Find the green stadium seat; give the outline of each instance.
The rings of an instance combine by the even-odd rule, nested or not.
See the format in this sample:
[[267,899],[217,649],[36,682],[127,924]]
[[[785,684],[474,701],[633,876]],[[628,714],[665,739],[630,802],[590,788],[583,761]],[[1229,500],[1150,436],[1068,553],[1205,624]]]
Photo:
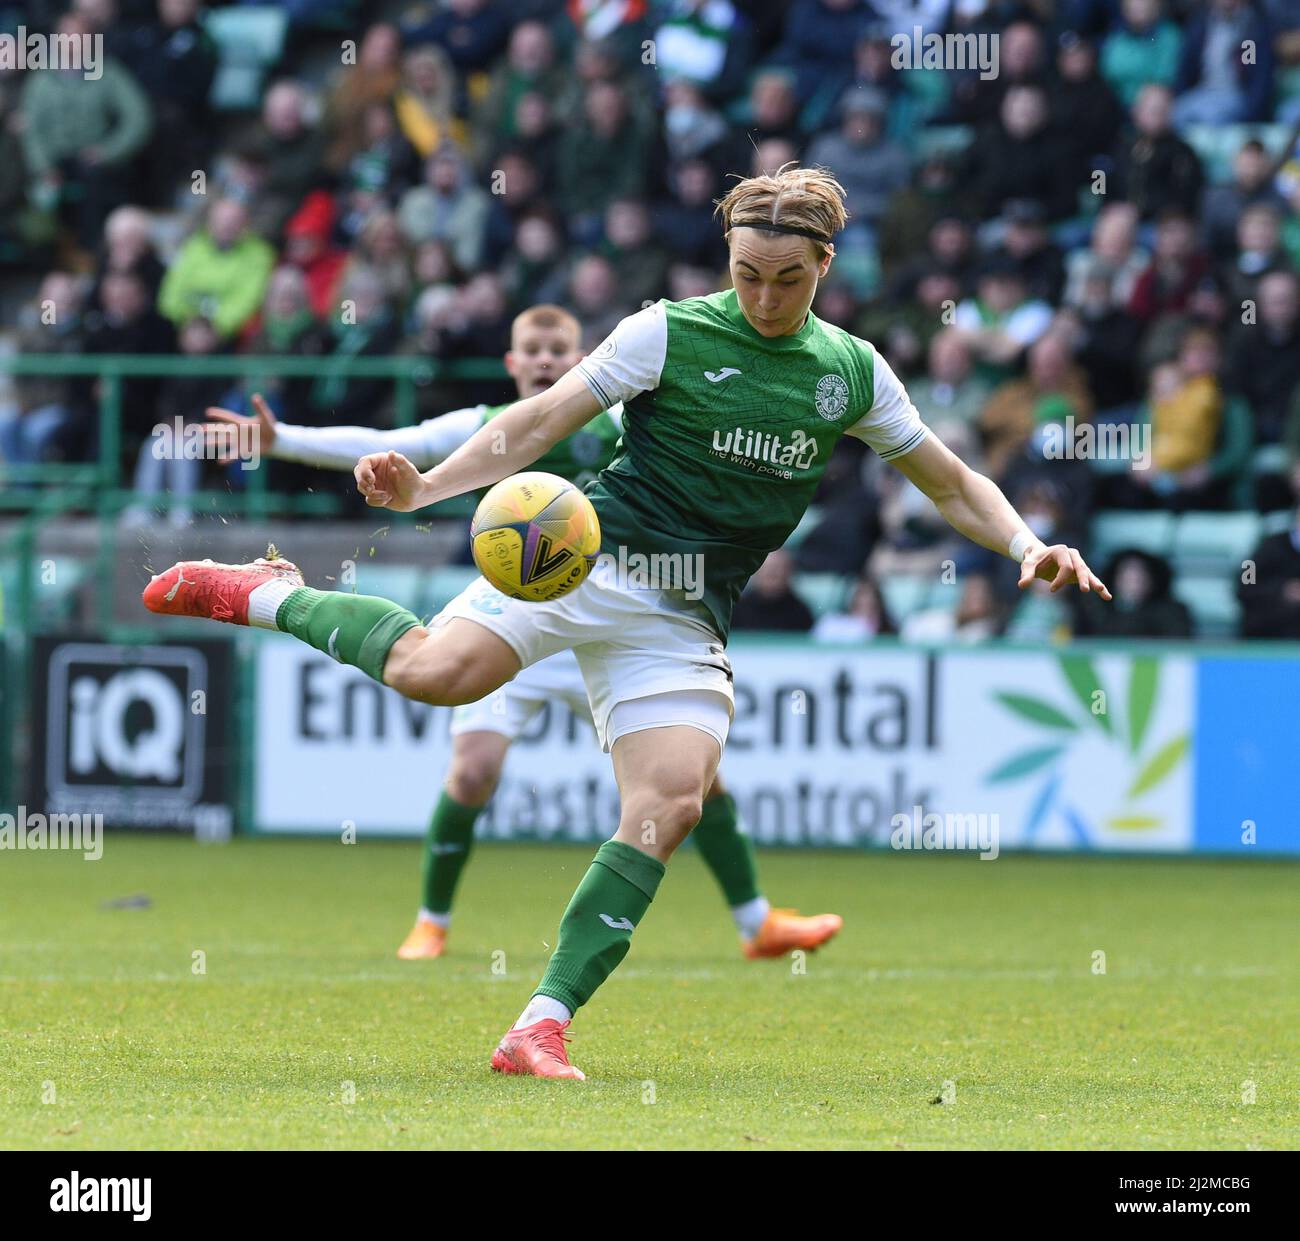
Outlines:
[[307,29],[318,31],[342,31],[346,32],[354,30],[359,19],[357,11],[361,6],[360,0],[332,0],[332,3],[318,4],[302,18],[302,26]]
[[[934,580],[932,575],[892,574],[883,578],[880,583],[886,606],[895,623],[900,625],[909,616],[932,605]],[[949,588],[955,605],[956,594],[955,588]],[[941,605],[943,599],[933,600],[935,606]]]
[[1286,446],[1277,443],[1260,445],[1254,450],[1251,460],[1251,471],[1256,476],[1271,474],[1288,474],[1290,467],[1290,454]]
[[1036,593],[1027,593],[1019,600],[1005,629],[1004,636],[1008,640],[1020,642],[1045,642],[1053,639],[1062,625],[1068,623],[1068,615],[1064,604],[1060,599]]
[[1210,183],[1226,183],[1231,180],[1233,159],[1242,145],[1251,138],[1257,138],[1273,158],[1280,155],[1286,146],[1291,128],[1284,124],[1253,123],[1222,125],[1201,124],[1186,126],[1181,135],[1195,151],[1201,161]]
[[1261,538],[1289,531],[1292,527],[1295,519],[1295,515],[1292,509],[1281,509],[1262,514],[1260,522],[1260,532]]
[[226,111],[253,110],[260,104],[265,73],[281,58],[288,22],[287,14],[276,5],[240,6],[210,11],[204,19],[207,32],[217,45],[219,61],[210,96],[212,107]]
[[865,250],[847,250],[837,255],[836,279],[850,287],[860,300],[869,300],[879,291],[882,279],[882,271],[875,249]]
[[1220,573],[1181,573],[1175,580],[1172,593],[1192,610],[1194,621],[1194,636],[1201,638],[1226,638],[1237,634],[1240,611],[1236,596],[1237,576]]
[[804,573],[794,575],[793,588],[809,607],[816,618],[839,611],[846,605],[848,593],[848,579],[841,575],[832,573]]
[[1179,571],[1229,573],[1254,551],[1261,536],[1261,518],[1256,512],[1206,513],[1191,512],[1182,516],[1176,528],[1173,549],[1173,562]]
[[974,141],[974,127],[967,125],[947,125],[943,126],[927,126],[918,130],[913,136],[913,164],[917,165],[937,155],[941,156],[954,155],[964,151]]
[[1115,552],[1125,547],[1136,547],[1154,555],[1165,556],[1170,555],[1174,539],[1176,519],[1173,514],[1159,511],[1129,511],[1118,510],[1100,512],[1093,518],[1089,548],[1089,561],[1099,572]]
[[[937,69],[914,68],[908,72],[900,75],[903,79],[904,94],[894,97],[891,106],[891,118],[902,110],[904,120],[925,118],[941,111],[951,95],[951,84],[946,71]],[[898,130],[898,134],[903,135],[910,141],[922,130],[923,125],[918,124],[911,128]],[[915,104],[914,110],[907,107],[910,102]]]

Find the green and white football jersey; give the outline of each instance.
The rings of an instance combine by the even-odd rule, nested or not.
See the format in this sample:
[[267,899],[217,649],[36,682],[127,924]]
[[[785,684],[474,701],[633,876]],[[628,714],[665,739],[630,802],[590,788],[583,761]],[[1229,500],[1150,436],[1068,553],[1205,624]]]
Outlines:
[[899,380],[871,344],[810,314],[797,334],[765,339],[745,319],[734,290],[676,302],[662,301],[627,318],[577,368],[602,406],[623,401],[623,436],[618,455],[587,490],[602,523],[602,551],[615,556],[699,556],[704,574],[703,604],[722,638],[728,634],[732,609],[744,585],[769,552],[783,545],[808,507],[838,438],[847,433],[862,439],[885,460],[905,455],[928,434]]

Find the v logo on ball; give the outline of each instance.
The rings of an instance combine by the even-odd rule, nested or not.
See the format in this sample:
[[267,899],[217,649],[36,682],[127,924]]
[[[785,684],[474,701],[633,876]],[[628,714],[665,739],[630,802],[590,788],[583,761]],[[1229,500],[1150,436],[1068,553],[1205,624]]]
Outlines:
[[547,577],[573,556],[571,549],[565,546],[556,546],[548,536],[543,534],[538,537],[536,553],[531,566],[524,579],[525,583]]

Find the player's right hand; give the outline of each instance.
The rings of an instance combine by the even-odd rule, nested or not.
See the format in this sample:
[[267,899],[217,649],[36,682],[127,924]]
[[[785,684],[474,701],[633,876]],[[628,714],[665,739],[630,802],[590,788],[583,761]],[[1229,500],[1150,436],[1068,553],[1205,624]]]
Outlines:
[[217,454],[217,459],[226,462],[240,459],[239,444],[244,437],[240,434],[240,427],[254,427],[253,439],[258,455],[268,454],[275,440],[277,419],[261,395],[254,393],[251,399],[255,414],[248,416],[218,407],[208,407],[204,413],[208,420],[204,428],[206,445]]
[[402,453],[391,451],[369,454],[360,458],[354,470],[354,475],[359,490],[368,505],[402,512],[415,510],[423,505],[424,480],[422,474]]

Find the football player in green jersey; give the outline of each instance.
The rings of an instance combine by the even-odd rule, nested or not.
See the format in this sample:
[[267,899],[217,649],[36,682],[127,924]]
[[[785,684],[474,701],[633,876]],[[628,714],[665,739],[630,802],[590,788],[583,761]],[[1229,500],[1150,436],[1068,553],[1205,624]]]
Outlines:
[[[451,721],[452,753],[444,789],[429,823],[422,858],[422,898],[414,925],[397,952],[402,959],[437,959],[445,949],[454,894],[472,848],[475,822],[496,790],[511,745],[549,700],[562,699],[579,718],[592,719],[583,676],[573,652],[565,649],[522,670],[518,676],[479,702],[456,707]],[[212,446],[254,442],[268,456],[323,468],[352,470],[361,456],[395,450],[424,470],[449,456],[509,405],[468,407],[425,420],[414,426],[387,430],[359,426],[303,427],[279,420],[260,396],[253,396],[254,417],[215,407],[207,411]],[[794,949],[814,950],[838,933],[843,920],[833,913],[804,917],[795,911],[772,907],[759,888],[753,845],[738,827],[735,803],[718,777],[709,790],[692,837],[727,899],[747,958],[781,957]],[[538,305],[515,317],[504,363],[522,400],[541,394],[581,359],[581,326],[574,316],[558,306]],[[621,429],[621,406],[615,405],[554,445],[535,465],[585,487],[613,459]],[[228,434],[231,426],[256,432],[255,436]]]
[[[624,319],[604,343],[543,393],[515,404],[426,474],[396,452],[367,456],[354,469],[359,488],[371,504],[407,512],[492,483],[524,469],[614,401],[624,402],[624,433],[618,455],[588,491],[601,520],[604,555],[582,585],[557,600],[539,604],[509,599],[479,580],[427,626],[392,601],[307,589],[293,566],[263,559],[240,567],[183,562],[152,579],[143,596],[150,610],[282,629],[417,700],[452,705],[478,700],[545,656],[572,647],[581,667],[602,745],[610,752],[621,797],[621,823],[600,849],[562,916],[556,949],[528,1004],[491,1057],[498,1072],[581,1079],[568,1059],[565,1034],[572,1017],[623,959],[674,852],[697,822],[725,744],[734,698],[725,647],[732,605],[751,572],[790,535],[809,502],[839,435],[858,436],[929,496],[952,526],[976,543],[1020,562],[1022,589],[1037,579],[1111,597],[1075,548],[1039,541],[993,482],[970,469],[929,432],[893,372],[871,344],[816,318],[811,302],[834,257],[833,238],[846,222],[843,188],[826,170],[786,166],[774,174],[740,179],[719,204],[733,287],[724,293],[654,305]],[[703,590],[682,589],[703,568]]]

